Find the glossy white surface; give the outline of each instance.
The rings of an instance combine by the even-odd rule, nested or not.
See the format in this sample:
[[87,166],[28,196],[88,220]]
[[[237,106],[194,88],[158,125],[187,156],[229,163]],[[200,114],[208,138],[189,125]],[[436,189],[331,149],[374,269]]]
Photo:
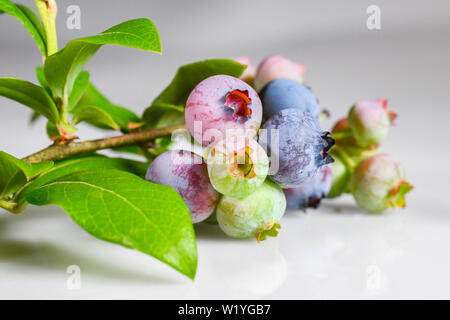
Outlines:
[[[349,198],[327,203],[319,210],[306,213],[288,212],[282,221],[282,231],[278,237],[258,244],[255,240],[239,241],[228,238],[214,225],[197,226],[199,257],[198,277],[194,283],[154,259],[137,252],[96,240],[80,229],[58,208],[31,208],[19,217],[2,216],[0,220],[0,298],[102,298],[165,299],[280,298],[449,298],[450,279],[447,275],[450,264],[448,251],[450,228],[448,212],[430,212],[425,219],[416,200],[412,199],[411,208],[417,207],[418,211],[391,212],[381,216],[368,215],[355,208]],[[81,272],[81,288],[72,290],[66,286],[71,276],[65,272],[70,265],[79,265]]]
[[[283,219],[280,236],[258,244],[254,240],[240,241],[227,238],[216,226],[204,225],[197,227],[199,265],[196,281],[192,282],[156,260],[143,254],[95,239],[82,230],[58,207],[29,207],[23,214],[15,216],[0,209],[0,298],[148,298],[167,299],[267,298],[450,298],[450,198],[448,193],[450,177],[448,140],[450,119],[448,79],[450,68],[449,2],[378,1],[382,11],[382,30],[369,32],[365,27],[366,8],[372,1],[349,1],[342,5],[332,1],[303,2],[299,1],[272,2],[256,7],[251,1],[239,2],[242,11],[236,12],[235,21],[247,21],[245,27],[229,23],[229,15],[215,15],[226,10],[222,2],[195,1],[195,5],[174,7],[173,2],[134,1],[131,7],[121,1],[74,1],[82,6],[83,28],[77,32],[64,29],[64,20],[59,20],[62,45],[71,38],[95,33],[125,19],[146,16],[156,21],[163,40],[164,56],[115,47],[104,47],[87,67],[95,84],[116,103],[129,106],[139,114],[168,82],[179,65],[210,57],[232,57],[246,54],[257,60],[271,53],[282,53],[307,66],[306,79],[320,99],[321,105],[331,110],[334,121],[343,116],[353,102],[360,99],[389,98],[390,108],[399,113],[398,126],[392,129],[382,148],[402,162],[415,189],[407,198],[408,207],[402,211],[389,211],[382,215],[370,215],[359,210],[350,196],[327,202],[318,211],[288,212]],[[0,148],[20,158],[47,145],[43,120],[27,129],[30,111],[0,97]],[[0,76],[13,76],[34,81],[33,69],[41,61],[29,35],[12,19],[0,17]],[[81,271],[81,289],[67,289],[67,267],[78,265]],[[103,137],[106,133],[81,125],[79,133],[81,138]],[[196,18],[198,12],[216,19],[206,21]],[[327,120],[323,126],[329,129],[333,120]],[[111,4],[110,10],[103,12],[107,2]]]

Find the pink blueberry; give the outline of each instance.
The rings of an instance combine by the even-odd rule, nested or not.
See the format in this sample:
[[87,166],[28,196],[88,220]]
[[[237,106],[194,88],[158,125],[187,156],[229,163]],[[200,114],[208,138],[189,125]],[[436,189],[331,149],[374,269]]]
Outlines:
[[206,146],[216,141],[221,140],[230,134],[239,134],[251,137],[255,137],[261,124],[262,116],[262,105],[259,97],[253,88],[243,81],[239,79],[226,75],[217,75],[208,78],[199,83],[190,94],[186,103],[185,114],[186,123],[190,132],[194,139]]
[[168,151],[163,153],[153,160],[148,169],[146,176],[146,180],[159,184],[167,185],[173,188],[178,192],[185,202],[190,212],[193,223],[198,223],[208,218],[214,210],[219,199],[219,195],[210,182],[206,165],[201,157],[188,151],[178,150],[176,151]]
[[255,77],[254,82],[255,87],[258,92],[267,84],[271,81],[276,79],[283,78],[295,80],[303,84],[303,75],[306,69],[303,65],[294,63],[294,62],[280,55],[272,55],[263,60],[258,67],[256,73]]

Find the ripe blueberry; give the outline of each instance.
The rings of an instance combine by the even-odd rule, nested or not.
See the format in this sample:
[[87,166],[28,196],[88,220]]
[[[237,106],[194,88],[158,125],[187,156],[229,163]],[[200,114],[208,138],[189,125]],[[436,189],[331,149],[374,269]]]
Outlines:
[[214,210],[219,199],[219,195],[209,181],[206,165],[201,157],[190,152],[181,150],[177,151],[168,151],[163,153],[153,160],[148,169],[146,176],[146,180],[159,184],[167,185],[175,189],[181,196],[185,202],[190,212],[193,223],[197,223],[202,221],[209,217]]
[[229,136],[222,140],[216,143],[208,151],[206,158],[209,177],[212,184],[216,190],[225,195],[237,198],[242,198],[252,193],[263,183],[267,176],[269,164],[269,161],[264,149],[252,138],[241,136]]
[[291,79],[297,81],[301,83],[303,82],[303,75],[305,71],[305,67],[303,65],[297,64],[286,58],[282,56],[278,55],[274,55],[268,57],[261,62],[257,69],[254,82],[256,90],[259,92],[264,86],[274,79],[283,78]]
[[245,238],[256,237],[257,241],[264,240],[268,236],[276,236],[280,227],[279,222],[285,211],[286,207],[286,200],[284,195],[279,186],[267,179],[257,190],[245,198],[239,199],[227,196],[223,196],[220,201],[217,208],[217,220],[220,227],[226,234],[234,238]]
[[396,160],[387,154],[379,154],[368,158],[359,163],[354,171],[351,182],[351,188],[354,198],[360,207],[372,213],[378,213],[383,211],[390,207],[405,207],[405,194],[412,190],[413,187],[405,180],[405,171]]
[[333,158],[327,153],[334,144],[334,139],[328,136],[329,132],[322,132],[318,126],[317,122],[309,113],[290,108],[283,110],[266,121],[263,127],[264,131],[260,133],[259,142],[270,153],[271,165],[270,178],[279,185],[289,188],[294,188],[299,187],[313,177],[319,167],[329,163],[333,162]]
[[313,117],[318,120],[319,118],[319,113],[318,102],[309,88],[296,81],[290,79],[280,78],[268,83],[259,94],[263,105],[263,118],[267,119],[284,109],[293,108],[303,111],[310,112]]
[[317,171],[313,178],[300,187],[296,188],[286,189],[282,189],[285,194],[287,202],[287,208],[293,210],[299,209],[314,208],[318,208],[322,199],[327,197],[329,191],[332,183],[332,176],[333,174],[330,165],[324,165]]
[[194,139],[206,146],[225,137],[227,131],[234,131],[246,136],[255,137],[262,121],[262,106],[259,97],[253,88],[241,80],[227,75],[217,75],[208,78],[199,83],[190,94],[187,101],[185,111],[185,119],[189,130]]

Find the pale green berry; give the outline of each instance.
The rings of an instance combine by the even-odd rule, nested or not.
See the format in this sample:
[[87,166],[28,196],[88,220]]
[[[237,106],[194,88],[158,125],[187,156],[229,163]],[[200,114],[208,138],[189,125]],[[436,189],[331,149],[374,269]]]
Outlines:
[[405,180],[405,171],[396,160],[387,154],[378,154],[364,160],[355,168],[351,182],[351,188],[354,198],[360,207],[372,213],[379,213],[390,207],[405,207],[405,194],[412,190],[413,187]]
[[362,101],[352,107],[348,115],[348,124],[358,145],[366,147],[380,143],[386,136],[390,127],[397,115],[388,109],[386,100],[378,100],[376,101]]
[[284,194],[280,187],[268,179],[257,189],[257,190],[245,198],[239,199],[227,196],[223,196],[218,205],[217,210],[217,220],[222,230],[231,237],[236,238],[247,238],[254,237],[259,241],[264,240],[268,236],[276,236],[280,227],[279,221],[285,212],[286,206],[286,199]]
[[269,169],[269,161],[266,153],[262,147],[252,138],[239,136],[232,136],[220,141],[207,151],[207,164],[209,177],[212,184],[217,191],[225,195],[237,198],[242,198],[254,192],[265,180]]

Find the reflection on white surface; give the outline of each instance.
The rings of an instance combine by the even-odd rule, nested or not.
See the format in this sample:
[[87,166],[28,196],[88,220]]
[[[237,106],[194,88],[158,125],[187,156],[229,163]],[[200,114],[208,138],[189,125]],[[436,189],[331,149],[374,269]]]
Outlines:
[[[262,298],[274,293],[285,281],[287,273],[287,263],[279,248],[279,243],[277,239],[257,243],[255,239],[241,240],[231,239],[224,235],[217,225],[204,225],[196,228],[199,247],[201,254],[199,260],[199,275],[194,286],[199,298],[218,298],[222,297],[235,298],[249,298],[253,297]],[[200,270],[206,270],[203,275]]]
[[[301,277],[308,282],[312,279],[317,279],[310,284],[313,290],[319,297],[330,293],[323,290],[324,283],[334,283],[332,289],[339,298],[339,291],[345,292],[351,289],[362,294],[369,293],[379,293],[385,290],[388,282],[384,270],[389,265],[397,262],[403,253],[406,236],[404,230],[404,215],[395,213],[379,216],[372,216],[361,212],[351,203],[350,199],[346,199],[348,203],[341,201],[340,205],[325,203],[319,212],[311,211],[306,215],[298,217],[298,213],[291,211],[292,219],[299,218],[301,225],[300,238],[307,242],[300,244],[297,252],[301,255],[297,259]],[[336,207],[341,209],[354,211],[347,213],[337,213],[333,211]],[[305,296],[309,293],[304,291]]]
[[[354,206],[350,197],[327,202],[318,210],[312,210],[305,214],[301,212],[287,212],[282,221],[280,236],[258,243],[254,240],[237,240],[228,238],[215,225],[199,225],[196,229],[199,253],[198,278],[193,282],[156,260],[141,253],[95,239],[78,227],[63,211],[56,207],[31,207],[19,217],[2,211],[0,217],[0,298],[144,298],[157,299],[284,298],[424,298],[449,297],[450,280],[447,274],[450,264],[450,257],[448,253],[449,213],[441,210],[434,213],[413,210],[389,212],[382,215],[368,215]],[[80,266],[81,281],[79,290],[67,289],[67,268],[72,265]]]

